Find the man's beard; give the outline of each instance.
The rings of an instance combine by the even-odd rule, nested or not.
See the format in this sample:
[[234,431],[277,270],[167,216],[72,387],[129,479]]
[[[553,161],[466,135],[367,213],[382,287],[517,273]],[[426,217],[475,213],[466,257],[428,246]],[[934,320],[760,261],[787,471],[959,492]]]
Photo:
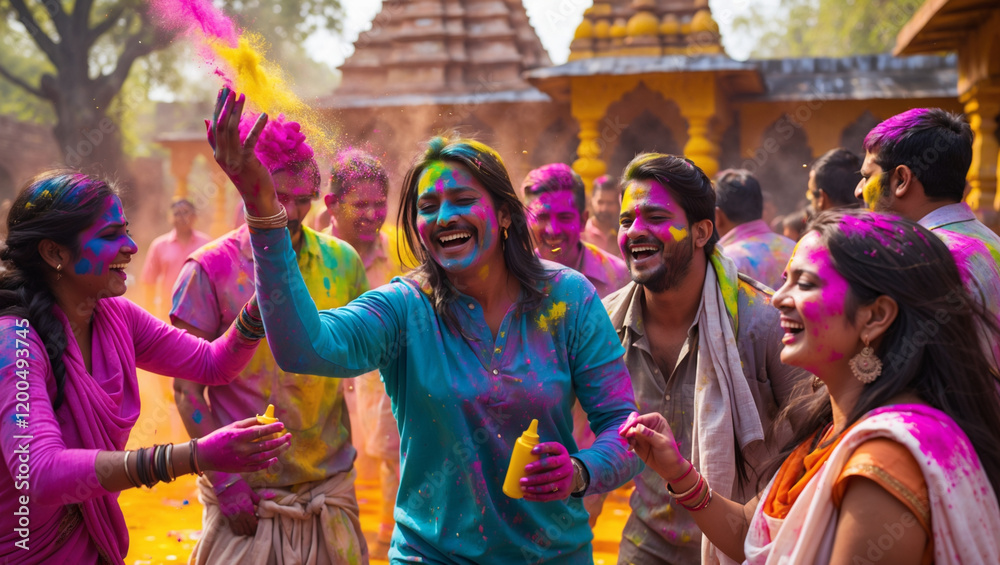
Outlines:
[[[693,240],[689,237],[674,244],[674,248],[670,256],[665,258],[664,263],[650,272],[644,273],[638,277],[632,275],[633,281],[643,286],[654,293],[658,293],[677,288],[689,272],[693,259]],[[629,266],[631,272],[631,256]]]

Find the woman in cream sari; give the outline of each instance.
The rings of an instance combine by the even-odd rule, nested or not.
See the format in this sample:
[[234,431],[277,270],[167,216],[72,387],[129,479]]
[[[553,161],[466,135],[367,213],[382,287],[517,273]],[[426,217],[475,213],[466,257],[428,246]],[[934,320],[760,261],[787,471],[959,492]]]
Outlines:
[[714,495],[698,470],[680,456],[669,427],[660,414],[635,415],[619,430],[642,459],[667,481],[670,493],[691,511],[708,540],[736,560],[751,563],[1000,563],[1000,508],[995,495],[1000,484],[1000,395],[989,363],[978,346],[977,319],[994,333],[996,329],[965,294],[954,260],[945,245],[930,232],[909,221],[862,211],[821,215],[799,243],[785,273],[786,281],[773,298],[785,330],[782,362],[810,370],[816,377],[814,391],[788,410],[806,418],[780,457],[780,466],[762,495],[744,506]]

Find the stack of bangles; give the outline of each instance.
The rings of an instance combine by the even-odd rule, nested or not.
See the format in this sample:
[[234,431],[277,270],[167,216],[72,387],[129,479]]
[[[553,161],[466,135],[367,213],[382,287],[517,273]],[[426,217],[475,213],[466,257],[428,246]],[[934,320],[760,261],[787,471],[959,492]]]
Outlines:
[[247,226],[256,229],[275,229],[287,227],[287,214],[284,206],[279,205],[280,209],[278,213],[268,217],[258,217],[250,215],[244,208],[244,215]]
[[[258,340],[265,337],[265,330],[262,320],[259,316],[259,311],[251,306],[255,303],[253,298],[251,301],[244,305],[235,321],[235,325],[238,332],[245,338],[249,340]],[[254,314],[251,310],[256,310],[258,314]]]
[[[136,478],[132,473],[128,465],[129,459],[133,452],[125,451],[124,466],[126,478],[136,488],[143,486],[150,488],[159,482],[172,482],[176,477],[173,461],[174,444],[155,445],[151,448],[141,448],[135,451],[136,459]],[[192,439],[189,443],[189,462],[191,470],[201,476],[202,473],[197,463],[197,439]]]
[[[694,512],[702,510],[708,507],[712,499],[713,492],[705,478],[699,472],[695,470],[693,464],[689,462],[689,467],[687,471],[675,479],[667,481],[667,492],[673,498],[683,507],[689,511]],[[682,493],[677,493],[673,491],[670,485],[678,483],[686,478],[693,470],[697,476],[697,480],[692,488]]]

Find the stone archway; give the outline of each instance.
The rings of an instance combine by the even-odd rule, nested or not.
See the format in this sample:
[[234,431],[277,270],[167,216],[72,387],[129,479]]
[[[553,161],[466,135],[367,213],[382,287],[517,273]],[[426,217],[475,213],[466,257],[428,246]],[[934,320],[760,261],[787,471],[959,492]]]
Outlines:
[[675,139],[672,130],[667,126],[655,115],[647,109],[641,113],[621,132],[619,141],[608,161],[608,174],[614,176],[620,176],[626,166],[637,154],[651,152],[682,155],[682,149]]
[[849,124],[843,129],[840,140],[840,146],[848,150],[863,159],[865,152],[863,148],[863,143],[864,139],[873,128],[880,123],[880,120],[872,114],[869,110],[865,110],[857,119]]
[[754,158],[743,161],[743,168],[749,169],[759,181],[763,190],[770,192],[773,196],[780,213],[787,214],[806,205],[805,193],[808,181],[808,166],[814,159],[813,153],[807,134],[797,121],[785,114],[769,126],[763,133],[759,147]]

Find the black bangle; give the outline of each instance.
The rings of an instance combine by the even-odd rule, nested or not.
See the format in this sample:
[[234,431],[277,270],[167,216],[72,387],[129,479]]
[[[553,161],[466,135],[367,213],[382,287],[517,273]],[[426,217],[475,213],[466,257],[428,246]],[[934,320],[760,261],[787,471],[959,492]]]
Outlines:
[[160,482],[170,482],[170,478],[167,472],[166,457],[165,457],[167,449],[165,444],[156,447],[155,458],[155,466],[154,466],[156,477]]
[[145,467],[144,463],[145,459],[145,454],[148,448],[139,448],[136,452],[136,472],[139,483],[144,486],[148,484],[148,481],[145,474]]

